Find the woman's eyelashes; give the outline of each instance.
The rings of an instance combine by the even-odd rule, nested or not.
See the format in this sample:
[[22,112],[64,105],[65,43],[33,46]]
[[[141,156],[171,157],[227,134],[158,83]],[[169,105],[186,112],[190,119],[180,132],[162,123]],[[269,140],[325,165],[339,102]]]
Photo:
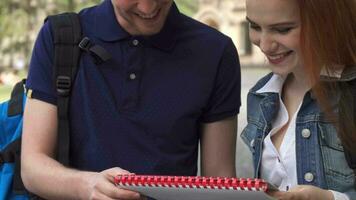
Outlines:
[[290,32],[294,27],[277,27],[273,28],[274,31],[279,33],[282,34],[286,34]]
[[[291,30],[295,28],[296,27],[271,27],[270,29],[274,32],[276,32],[280,34],[286,34],[290,32]],[[249,25],[250,29],[252,29],[256,31],[260,31],[262,30],[260,26],[256,24],[252,23],[248,23],[251,25]]]
[[256,24],[249,22],[249,27],[254,30],[259,31],[261,30],[261,27]]

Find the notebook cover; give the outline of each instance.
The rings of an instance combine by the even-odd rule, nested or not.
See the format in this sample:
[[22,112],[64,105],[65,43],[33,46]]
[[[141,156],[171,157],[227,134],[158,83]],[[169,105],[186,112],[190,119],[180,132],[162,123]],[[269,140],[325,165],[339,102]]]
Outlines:
[[159,200],[205,200],[216,200],[220,199],[227,200],[263,200],[274,199],[268,195],[265,192],[270,189],[274,189],[276,188],[261,179],[239,178],[202,177],[196,176],[157,176],[135,175],[120,175],[115,178],[115,183],[118,187],[139,192],[144,195]]

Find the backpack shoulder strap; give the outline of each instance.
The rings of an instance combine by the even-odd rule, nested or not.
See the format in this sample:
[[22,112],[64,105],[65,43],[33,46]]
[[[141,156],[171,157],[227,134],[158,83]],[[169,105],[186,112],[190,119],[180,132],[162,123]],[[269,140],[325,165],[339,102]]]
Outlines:
[[58,137],[57,144],[58,148],[57,157],[58,161],[65,165],[69,165],[69,135],[70,131],[69,116],[69,104],[71,89],[74,81],[78,66],[80,57],[80,52],[79,44],[82,38],[82,34],[80,22],[78,14],[74,13],[65,13],[57,15],[49,16],[48,19],[52,28],[53,38],[55,51],[54,60],[55,83],[57,91],[58,125]]

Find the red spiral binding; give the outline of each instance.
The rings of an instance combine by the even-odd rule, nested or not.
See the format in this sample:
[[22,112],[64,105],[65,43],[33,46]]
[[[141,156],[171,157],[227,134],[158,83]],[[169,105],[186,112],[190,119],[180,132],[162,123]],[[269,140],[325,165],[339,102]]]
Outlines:
[[211,177],[189,176],[164,176],[142,175],[120,175],[116,176],[114,180],[116,185],[121,186],[133,186],[164,187],[187,188],[209,189],[224,190],[236,190],[259,191],[267,191],[268,185],[265,181],[260,179],[244,178],[233,178]]

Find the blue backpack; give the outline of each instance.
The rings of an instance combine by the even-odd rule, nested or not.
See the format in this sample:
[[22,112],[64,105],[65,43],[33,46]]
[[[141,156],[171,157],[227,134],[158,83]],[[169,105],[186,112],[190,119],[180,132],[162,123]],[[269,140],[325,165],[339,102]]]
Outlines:
[[[68,116],[69,100],[72,83],[74,79],[80,54],[80,49],[79,44],[81,40],[81,28],[78,15],[74,13],[66,13],[52,16],[47,18],[51,24],[55,49],[54,67],[58,99],[59,134],[58,143],[58,151],[57,160],[68,166],[69,150],[69,123]],[[17,200],[30,199],[40,199],[39,197],[30,194],[25,188],[22,182],[20,174],[20,157],[23,113],[26,97],[25,86],[25,79],[15,85],[9,101],[0,104],[0,199],[13,199]]]
[[[58,127],[57,155],[56,159],[64,165],[69,165],[69,126],[69,106],[71,90],[76,74],[81,52],[83,51],[89,54],[93,59],[94,63],[98,65],[110,59],[111,55],[102,47],[91,42],[89,38],[82,36],[81,27],[79,17],[76,13],[65,13],[51,16],[46,19],[51,25],[55,52],[54,57],[54,74],[57,93]],[[0,104],[0,200],[5,199],[23,200],[24,199],[41,199],[40,197],[30,194],[25,188],[22,182],[20,174],[20,156],[22,128],[22,119],[26,97],[25,84],[26,79],[15,85],[9,101]]]
[[[46,19],[51,25],[53,36],[54,50],[54,70],[55,84],[57,92],[58,130],[57,160],[64,165],[69,165],[69,103],[71,91],[80,57],[82,51],[88,53],[93,59],[94,63],[98,65],[110,59],[111,55],[103,48],[91,42],[89,38],[82,36],[81,26],[78,14],[74,13],[65,13],[51,16]],[[21,179],[20,158],[22,127],[22,117],[26,100],[25,83],[26,79],[16,84],[11,94],[10,100],[0,104],[0,200],[5,199],[14,199],[18,200],[27,199],[41,199],[29,193],[25,188]]]
[[[14,174],[15,168],[20,166],[16,166],[15,163],[19,163],[20,155],[20,147],[21,143],[20,139],[22,132],[22,115],[25,102],[23,82],[20,82],[15,85],[11,95],[11,100],[0,104],[0,147],[1,151],[0,158],[0,199],[25,199],[26,196],[20,194],[15,198],[11,197],[14,196],[8,192],[12,190],[12,185]],[[16,174],[17,177],[20,174]]]

